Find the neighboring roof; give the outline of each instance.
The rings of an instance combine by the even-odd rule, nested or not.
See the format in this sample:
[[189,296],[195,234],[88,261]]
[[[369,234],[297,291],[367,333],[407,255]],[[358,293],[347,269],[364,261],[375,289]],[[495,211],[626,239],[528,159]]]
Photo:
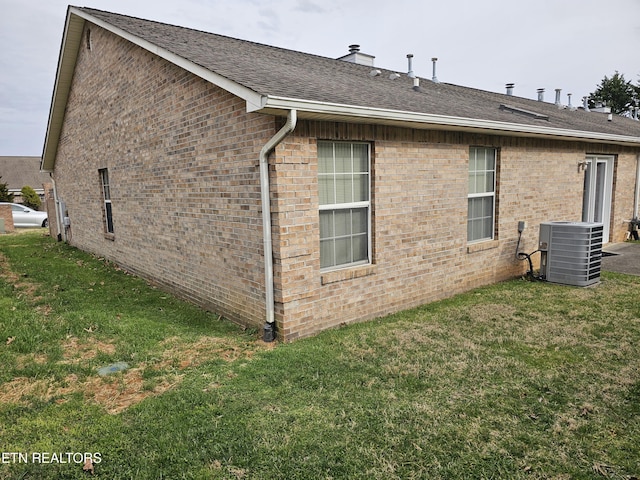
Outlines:
[[43,184],[52,182],[48,174],[40,172],[40,157],[30,156],[0,156],[0,183],[6,183],[9,191],[13,193],[21,191],[22,187],[29,186],[38,191],[43,191]]
[[[96,24],[213,83],[244,99],[248,110],[283,116],[289,109],[297,109],[299,118],[321,119],[407,126],[414,128],[435,128],[478,131],[524,136],[538,136],[640,146],[640,122],[616,116],[609,122],[606,114],[557,108],[554,104],[421,79],[418,92],[413,87],[413,80],[404,75],[392,80],[389,76],[395,72],[378,68],[380,75],[371,75],[372,67],[265,45],[190,29],[87,8],[69,7],[43,156],[43,170],[52,167],[75,63],[85,20]],[[521,111],[539,114],[530,115]]]

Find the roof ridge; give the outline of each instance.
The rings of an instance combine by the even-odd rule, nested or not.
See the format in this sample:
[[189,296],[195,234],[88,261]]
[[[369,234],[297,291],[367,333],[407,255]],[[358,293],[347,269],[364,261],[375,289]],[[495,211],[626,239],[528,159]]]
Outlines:
[[[186,30],[229,40],[242,42],[266,48],[302,55],[318,58],[326,60],[339,61],[345,64],[354,65],[358,67],[373,68],[353,63],[326,56],[321,55],[268,44],[246,39],[195,28],[154,20],[123,14],[108,11],[89,7],[81,7],[73,6],[71,7],[90,14],[96,12],[100,14],[131,19],[147,23],[153,23],[161,26]],[[394,71],[378,67],[373,67],[385,71],[392,72]]]
[[[537,103],[532,99],[448,83],[435,83],[424,77],[420,77],[420,87],[412,86],[406,73],[374,66],[357,64],[338,59],[201,30],[87,7],[70,7],[68,11],[43,153],[43,169],[48,170],[53,165],[74,69],[84,21],[94,22],[115,34],[245,100],[247,111],[282,116],[290,109],[299,109],[299,118],[367,122],[406,126],[410,128],[451,128],[457,130],[473,130],[501,134],[579,139],[591,142],[640,146],[640,122],[618,116],[607,122],[606,116],[560,108],[548,102]],[[525,110],[539,110],[549,115],[549,125],[542,129],[538,119],[520,115],[514,122],[514,114],[498,107],[507,101]],[[399,78],[389,73],[402,73]]]

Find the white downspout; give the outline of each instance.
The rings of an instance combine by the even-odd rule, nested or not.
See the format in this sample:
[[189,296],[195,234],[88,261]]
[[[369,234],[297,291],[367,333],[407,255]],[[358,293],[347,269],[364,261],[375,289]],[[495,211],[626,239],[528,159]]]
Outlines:
[[59,205],[57,193],[57,188],[56,183],[53,177],[52,172],[49,172],[50,178],[53,185],[54,202],[55,208],[56,217],[57,237],[57,241],[62,241],[62,235],[60,218]]
[[273,255],[270,198],[269,173],[269,168],[268,159],[269,155],[284,138],[295,129],[297,121],[297,111],[294,109],[290,109],[285,125],[263,146],[260,152],[260,182],[262,211],[264,255],[265,283],[266,322],[264,326],[264,333],[263,338],[265,342],[271,342],[275,340],[275,316],[274,293],[273,266]]

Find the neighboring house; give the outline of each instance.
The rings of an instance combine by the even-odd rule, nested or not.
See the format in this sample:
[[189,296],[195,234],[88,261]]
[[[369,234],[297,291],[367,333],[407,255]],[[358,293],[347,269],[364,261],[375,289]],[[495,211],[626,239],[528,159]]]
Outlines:
[[348,56],[336,60],[86,8],[68,8],[41,168],[54,176],[59,219],[68,215],[67,231],[57,232],[74,245],[99,255],[229,319],[275,331],[284,341],[300,338],[343,323],[370,319],[525,273],[527,264],[516,259],[519,220],[527,223],[519,249],[529,253],[537,249],[539,224],[548,221],[603,221],[606,241],[623,242],[630,219],[637,215],[640,142],[640,122],[558,105],[422,79],[373,67],[373,58],[354,47]]
[[8,191],[14,195],[14,202],[18,203],[22,203],[21,191],[24,186],[31,186],[39,196],[41,200],[44,200],[44,185],[52,182],[49,175],[40,171],[40,157],[26,156],[0,156],[0,183],[6,183],[8,187]]

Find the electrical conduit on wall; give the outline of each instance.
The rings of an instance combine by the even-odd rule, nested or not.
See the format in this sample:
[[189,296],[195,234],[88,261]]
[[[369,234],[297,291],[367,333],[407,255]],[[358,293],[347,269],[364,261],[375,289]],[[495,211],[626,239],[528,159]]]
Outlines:
[[275,316],[274,293],[273,266],[273,253],[271,223],[269,174],[268,156],[285,137],[295,129],[297,121],[297,111],[294,109],[290,109],[285,125],[263,146],[260,152],[260,183],[262,207],[265,283],[266,321],[264,327],[264,333],[263,338],[265,342],[271,342],[275,340]]

